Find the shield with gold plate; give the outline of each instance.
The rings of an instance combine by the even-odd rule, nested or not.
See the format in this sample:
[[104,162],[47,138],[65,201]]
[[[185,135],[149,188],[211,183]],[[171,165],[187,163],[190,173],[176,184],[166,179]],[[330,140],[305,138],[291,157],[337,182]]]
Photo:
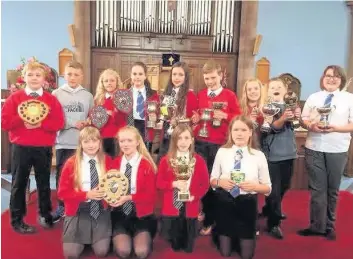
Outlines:
[[35,99],[31,99],[23,102],[19,104],[18,109],[18,113],[20,117],[23,121],[32,125],[38,124],[39,123],[43,121],[48,115],[50,110],[48,105],[45,103],[41,101]]
[[113,169],[111,170],[110,170],[101,178],[99,187],[104,191],[104,200],[109,204],[113,204],[119,201],[121,197],[127,195],[128,189],[129,183],[130,185],[128,178],[122,173],[119,170]]

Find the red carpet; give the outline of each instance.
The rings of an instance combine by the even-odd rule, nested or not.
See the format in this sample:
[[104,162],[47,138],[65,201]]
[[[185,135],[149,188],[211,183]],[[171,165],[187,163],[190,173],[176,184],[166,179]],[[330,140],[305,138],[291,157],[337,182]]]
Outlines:
[[[338,238],[336,242],[328,241],[322,237],[301,237],[296,235],[296,231],[301,228],[306,227],[308,222],[308,206],[309,196],[307,191],[290,191],[285,198],[283,210],[289,218],[283,222],[282,226],[285,236],[285,240],[275,240],[269,237],[262,231],[257,243],[256,252],[254,259],[353,259],[353,195],[346,192],[341,192],[339,198],[338,209],[337,234]],[[2,214],[2,225],[1,234],[2,236],[1,259],[63,259],[61,241],[61,224],[56,226],[53,230],[44,230],[38,227],[39,231],[36,235],[20,235],[12,231],[9,222],[9,213],[7,211]],[[197,241],[193,254],[178,253],[174,253],[169,246],[161,238],[156,238],[154,245],[154,250],[152,254],[149,258],[154,259],[213,259],[222,258],[211,244],[209,237],[200,237]],[[37,208],[36,201],[28,206],[28,215],[26,219],[27,223],[38,225],[36,222],[36,214]],[[92,255],[89,249],[82,258],[97,258]],[[112,255],[108,259],[118,258]],[[231,258],[238,258],[236,254]],[[264,222],[260,221],[262,227]]]

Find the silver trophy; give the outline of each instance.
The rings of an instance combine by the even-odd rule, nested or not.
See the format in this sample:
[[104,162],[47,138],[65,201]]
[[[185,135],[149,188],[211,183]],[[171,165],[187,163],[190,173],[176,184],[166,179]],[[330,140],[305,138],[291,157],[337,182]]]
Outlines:
[[262,111],[264,115],[264,122],[260,130],[263,132],[267,132],[267,133],[271,132],[271,128],[270,123],[272,123],[273,119],[274,116],[280,112],[280,108],[274,105],[271,98],[269,98],[267,103],[263,106]]
[[157,113],[158,103],[155,101],[148,101],[147,104],[147,120],[146,127],[149,128],[155,128],[157,123],[156,124],[157,118]]
[[329,128],[329,115],[334,111],[336,107],[335,106],[331,106],[329,107],[325,106],[323,107],[317,107],[316,109],[317,111],[320,115],[320,120],[318,124],[318,128],[322,129],[326,129]]
[[[256,106],[252,108],[251,115],[254,115],[257,119],[258,114],[260,113],[260,109]],[[260,126],[259,125],[257,121],[253,119],[252,120],[253,124],[253,128],[256,129]]]
[[203,121],[203,125],[201,129],[200,130],[198,135],[205,138],[209,137],[209,133],[207,127],[207,121],[213,120],[212,119],[212,115],[211,117],[212,109],[209,109],[207,108],[202,110],[200,120]]

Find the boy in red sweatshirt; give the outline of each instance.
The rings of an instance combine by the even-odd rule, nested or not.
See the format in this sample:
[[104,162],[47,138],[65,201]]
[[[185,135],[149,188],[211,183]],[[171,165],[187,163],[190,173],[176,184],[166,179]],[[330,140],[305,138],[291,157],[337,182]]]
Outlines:
[[[23,218],[26,213],[25,191],[32,165],[34,168],[38,192],[39,210],[40,215],[38,220],[41,226],[48,228],[52,227],[53,223],[51,213],[52,207],[50,197],[50,172],[52,160],[52,148],[54,144],[57,131],[61,129],[64,125],[63,111],[61,106],[56,97],[43,90],[42,86],[45,80],[45,70],[44,66],[36,62],[30,62],[24,67],[23,72],[24,79],[26,83],[26,87],[14,93],[7,98],[2,109],[1,119],[2,125],[2,129],[8,131],[10,140],[12,144],[12,185],[10,201],[11,224],[14,230],[22,234],[27,234],[34,233],[37,229],[24,223]],[[49,111],[43,120],[34,121],[31,124],[21,119],[18,112],[20,104],[29,100],[36,100],[47,106]]]
[[[196,138],[195,149],[197,153],[203,156],[207,163],[208,170],[209,174],[212,170],[215,157],[218,150],[221,145],[225,144],[227,138],[227,134],[230,121],[236,116],[241,114],[240,107],[235,93],[229,89],[223,88],[221,84],[222,74],[220,65],[211,59],[202,68],[205,85],[208,87],[203,89],[198,93],[198,104],[200,116],[200,120],[194,132]],[[211,228],[210,226],[213,224],[213,218],[212,214],[213,210],[212,199],[213,195],[213,191],[210,189],[202,199],[203,211],[205,213],[204,228],[201,232],[201,234],[206,235],[210,234]],[[211,116],[211,120],[204,122],[202,119],[202,114],[205,109],[212,109]],[[215,102],[223,103],[223,107],[219,109],[215,109],[214,104]],[[201,133],[206,129],[207,137]]]

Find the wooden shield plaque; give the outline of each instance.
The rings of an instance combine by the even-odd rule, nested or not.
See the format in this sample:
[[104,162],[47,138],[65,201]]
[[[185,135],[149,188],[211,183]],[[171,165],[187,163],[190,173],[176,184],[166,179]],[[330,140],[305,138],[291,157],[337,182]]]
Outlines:
[[113,97],[113,101],[117,109],[127,114],[128,114],[132,111],[133,107],[133,98],[132,91],[129,89],[120,89],[115,92]]
[[33,125],[39,123],[45,119],[49,113],[49,106],[45,103],[38,100],[32,99],[23,102],[19,104],[18,109],[18,113],[21,119],[26,122]]
[[90,115],[92,124],[96,127],[100,129],[101,128],[107,123],[109,116],[107,112],[103,106],[99,105],[92,108],[91,113]]
[[121,196],[123,196],[127,195],[129,182],[127,177],[122,173],[119,170],[113,169],[111,170],[110,170],[101,178],[99,186],[105,193],[104,198],[106,202],[111,204],[115,203],[119,200]]

